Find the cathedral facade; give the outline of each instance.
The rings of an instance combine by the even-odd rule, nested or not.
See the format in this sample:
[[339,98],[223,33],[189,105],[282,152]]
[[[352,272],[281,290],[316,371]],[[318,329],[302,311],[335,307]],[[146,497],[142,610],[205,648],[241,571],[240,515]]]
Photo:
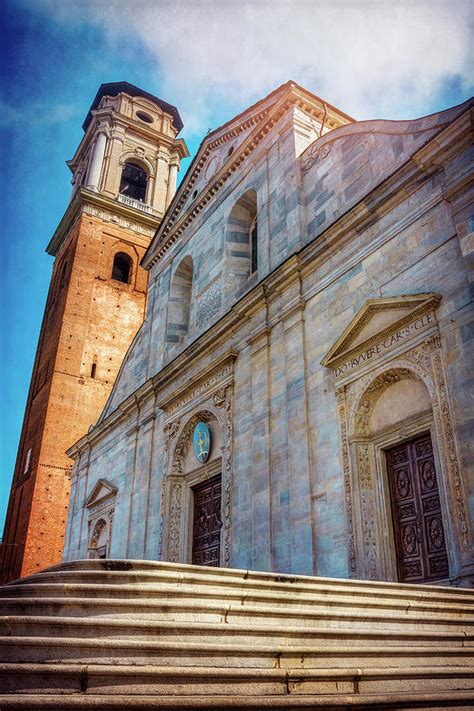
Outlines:
[[474,220],[472,206],[472,102],[414,121],[356,121],[290,81],[205,138],[140,263],[148,273],[147,315],[126,355],[100,420],[67,453],[74,461],[63,559],[102,558],[148,559],[319,576],[472,585],[474,572],[472,526],[474,421],[472,407],[472,276]]

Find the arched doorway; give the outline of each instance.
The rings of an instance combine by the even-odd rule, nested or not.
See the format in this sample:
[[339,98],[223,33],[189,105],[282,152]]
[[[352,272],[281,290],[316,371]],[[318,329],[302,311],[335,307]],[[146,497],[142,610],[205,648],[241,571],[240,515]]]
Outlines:
[[[163,479],[161,498],[160,545],[160,559],[176,562],[218,566],[229,566],[231,557],[231,512],[232,478],[231,450],[232,434],[232,386],[227,384],[212,391],[182,419],[179,415],[172,415],[165,425],[166,474]],[[193,442],[199,423],[204,423],[209,431],[209,445],[208,456],[201,460]]]
[[446,533],[449,529],[448,498],[437,446],[438,438],[433,410],[435,387],[428,375],[415,372],[408,363],[403,366],[388,368],[366,380],[353,402],[349,414],[349,452],[352,465],[352,485],[354,501],[355,544],[361,577],[372,579],[390,579],[402,582],[425,583],[449,579],[449,565]]

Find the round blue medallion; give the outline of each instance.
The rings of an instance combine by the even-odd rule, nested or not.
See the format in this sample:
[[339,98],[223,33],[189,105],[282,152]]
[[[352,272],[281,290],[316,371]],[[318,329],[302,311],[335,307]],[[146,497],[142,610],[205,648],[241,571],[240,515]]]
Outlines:
[[204,422],[200,421],[195,427],[193,435],[193,447],[195,456],[200,463],[204,463],[208,460],[210,452],[211,438],[209,428]]

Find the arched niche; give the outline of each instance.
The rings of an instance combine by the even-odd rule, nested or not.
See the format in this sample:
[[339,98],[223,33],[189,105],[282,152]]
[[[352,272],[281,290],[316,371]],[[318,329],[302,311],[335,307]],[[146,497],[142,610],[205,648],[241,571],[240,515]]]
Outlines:
[[131,280],[133,269],[133,260],[129,255],[120,251],[115,253],[112,266],[111,277],[114,280],[122,283],[129,284]]
[[88,558],[93,559],[103,559],[107,558],[109,553],[110,531],[110,522],[104,518],[99,518],[92,527],[92,531],[89,538],[88,551]]
[[188,255],[182,259],[174,273],[171,281],[168,308],[168,313],[165,342],[170,345],[182,343],[189,329],[193,283],[193,262],[192,257]]
[[[400,555],[399,543],[402,532],[400,526],[398,502],[393,499],[393,472],[390,468],[391,452],[417,446],[420,442],[430,448],[430,475],[436,485],[436,494],[439,498],[439,518],[442,522],[445,544],[439,558],[447,556],[446,570],[439,577],[444,580],[456,576],[462,544],[453,511],[454,482],[446,456],[446,434],[440,409],[439,386],[430,369],[408,359],[402,359],[380,368],[339,392],[341,435],[346,439],[342,443],[343,467],[346,486],[346,511],[348,523],[352,577],[400,581]],[[424,526],[425,519],[415,512],[418,526]],[[419,477],[429,473],[416,470],[411,475]],[[424,358],[424,365],[430,364],[429,358]],[[419,506],[425,505],[420,498]],[[433,581],[437,579],[435,569]]]
[[225,290],[226,294],[238,294],[246,284],[249,277],[258,271],[258,229],[257,206],[257,194],[254,189],[249,189],[235,202],[229,215],[226,228],[226,283]]

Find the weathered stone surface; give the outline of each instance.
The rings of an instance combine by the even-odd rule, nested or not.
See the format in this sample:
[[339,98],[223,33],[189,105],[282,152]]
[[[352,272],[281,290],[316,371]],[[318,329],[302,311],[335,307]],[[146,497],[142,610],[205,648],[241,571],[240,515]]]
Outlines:
[[468,705],[474,698],[473,672],[473,593],[465,590],[268,574],[248,571],[133,561],[107,561],[70,562],[0,588],[3,616],[0,620],[0,703],[2,708],[184,708],[297,708],[301,706],[397,708],[408,705],[426,708],[442,704]]

